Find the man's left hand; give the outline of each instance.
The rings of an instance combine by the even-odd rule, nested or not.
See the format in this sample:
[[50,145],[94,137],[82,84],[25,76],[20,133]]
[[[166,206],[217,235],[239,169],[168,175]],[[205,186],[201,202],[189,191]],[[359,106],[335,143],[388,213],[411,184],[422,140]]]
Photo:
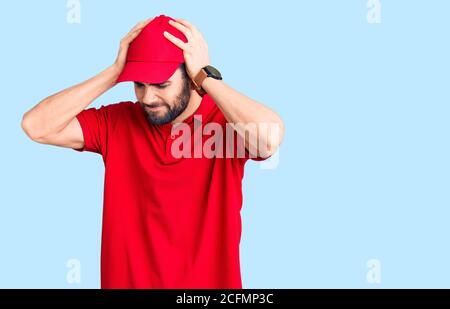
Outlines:
[[165,37],[174,44],[183,50],[184,58],[187,72],[190,78],[193,80],[202,68],[210,64],[208,52],[208,47],[206,42],[202,35],[196,27],[187,21],[182,19],[175,19],[175,21],[171,20],[168,23],[184,34],[188,41],[186,43],[165,30],[164,35]]

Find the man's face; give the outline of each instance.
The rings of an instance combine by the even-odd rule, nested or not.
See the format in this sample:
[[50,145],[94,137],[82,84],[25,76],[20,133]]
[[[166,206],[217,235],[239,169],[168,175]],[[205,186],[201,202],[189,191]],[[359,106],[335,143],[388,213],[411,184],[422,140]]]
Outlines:
[[185,77],[180,67],[179,67],[170,79],[161,84],[150,84],[138,82],[134,82],[136,96],[144,111],[149,122],[156,125],[160,125],[172,122],[175,119],[185,110],[190,99],[190,83],[189,79]]

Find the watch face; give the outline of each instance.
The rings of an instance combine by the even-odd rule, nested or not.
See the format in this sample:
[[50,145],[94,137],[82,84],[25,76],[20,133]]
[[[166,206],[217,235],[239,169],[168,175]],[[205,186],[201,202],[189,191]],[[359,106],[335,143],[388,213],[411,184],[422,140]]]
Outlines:
[[209,77],[211,75],[212,77],[220,79],[221,78],[221,74],[217,69],[212,66],[207,66],[205,69],[205,70],[207,73]]

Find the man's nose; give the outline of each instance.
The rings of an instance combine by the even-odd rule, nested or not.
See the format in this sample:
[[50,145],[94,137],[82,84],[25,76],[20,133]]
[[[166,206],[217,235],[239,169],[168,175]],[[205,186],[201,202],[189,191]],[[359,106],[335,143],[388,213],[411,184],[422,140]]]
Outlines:
[[145,86],[144,90],[144,94],[142,99],[143,103],[147,104],[151,104],[156,102],[158,101],[155,91],[151,88],[153,87]]

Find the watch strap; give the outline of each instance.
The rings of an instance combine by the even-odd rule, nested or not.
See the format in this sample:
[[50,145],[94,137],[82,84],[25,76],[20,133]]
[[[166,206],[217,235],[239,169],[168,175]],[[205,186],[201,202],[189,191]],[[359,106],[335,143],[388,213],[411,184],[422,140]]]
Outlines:
[[208,75],[204,69],[202,68],[196,76],[193,81],[195,87],[198,93],[202,96],[207,93],[206,92],[202,87],[201,88],[203,82],[208,76]]

